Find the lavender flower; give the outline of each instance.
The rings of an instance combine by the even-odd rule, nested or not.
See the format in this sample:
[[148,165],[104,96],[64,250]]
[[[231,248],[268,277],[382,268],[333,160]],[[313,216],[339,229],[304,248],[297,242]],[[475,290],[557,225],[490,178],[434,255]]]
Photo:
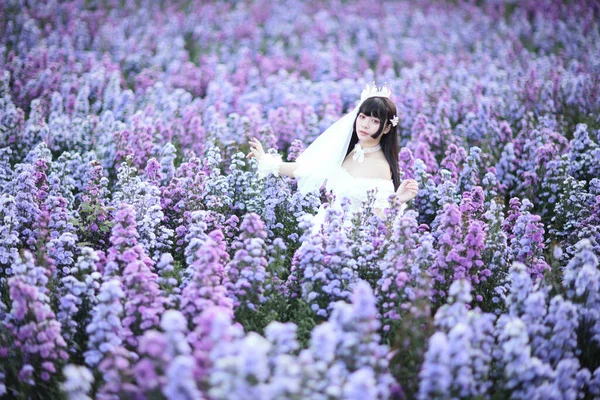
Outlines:
[[113,205],[125,202],[132,205],[136,211],[135,217],[138,230],[140,243],[156,262],[161,253],[170,249],[172,243],[171,241],[174,232],[163,224],[164,214],[162,210],[160,199],[160,191],[158,187],[148,182],[143,181],[137,175],[137,169],[129,165],[132,159],[128,158],[126,163],[122,163],[119,169],[119,179],[117,183],[119,189],[114,193]]
[[194,366],[194,361],[192,357],[185,355],[179,355],[170,364],[167,371],[167,382],[163,389],[163,393],[167,399],[171,400],[182,399],[198,399],[203,398],[202,394],[198,388],[192,373]]
[[137,360],[137,356],[134,352],[127,351],[122,345],[109,349],[103,360],[98,366],[98,370],[101,374],[104,382],[99,388],[96,395],[98,399],[129,398],[141,396],[141,390],[130,383],[133,377],[132,364]]
[[459,177],[457,184],[458,193],[462,193],[466,191],[470,191],[474,187],[479,184],[480,180],[479,176],[480,174],[481,154],[481,149],[477,147],[471,147],[469,150],[469,154],[464,165]]
[[51,186],[50,195],[64,197],[71,208],[75,207],[75,200],[81,201],[81,197],[88,183],[86,179],[90,173],[90,169],[96,159],[94,152],[89,152],[82,154],[65,151],[51,164],[48,179]]
[[347,247],[347,238],[342,228],[342,213],[330,206],[327,210],[325,218],[325,232],[314,235],[307,231],[304,242],[298,251],[297,268],[300,275],[298,283],[301,287],[303,299],[307,301],[314,313],[318,316],[324,318],[328,316],[336,300],[349,300],[352,288],[357,280],[357,275],[352,266],[352,262]]
[[183,274],[182,285],[184,288],[193,273],[191,266],[198,260],[197,256],[198,252],[202,247],[208,238],[208,226],[207,221],[210,217],[209,212],[203,211],[195,211],[190,214],[190,220],[185,237],[185,243],[187,243],[184,254],[187,267]]
[[590,380],[589,381],[589,386],[590,392],[591,394],[596,396],[600,395],[600,367],[598,367],[594,372]]
[[268,354],[271,346],[268,341],[254,332],[250,332],[236,347],[231,353],[213,359],[213,367],[210,377],[210,386],[209,395],[216,399],[224,399],[233,396],[240,398],[264,398],[267,394],[267,384],[270,374]]
[[562,296],[558,295],[551,299],[547,314],[544,321],[545,325],[551,328],[551,333],[548,335],[543,348],[535,349],[536,353],[540,359],[548,363],[555,368],[561,360],[574,359],[579,353],[577,346],[577,331],[579,326],[578,313],[578,308],[568,300],[564,300]]
[[473,362],[471,358],[473,354],[471,347],[473,333],[471,329],[468,325],[462,323],[458,323],[449,331],[448,336],[449,364],[452,376],[451,392],[460,397],[465,398],[477,395],[475,392],[475,381],[474,377],[475,373]]
[[160,162],[161,169],[160,173],[161,177],[161,186],[167,186],[173,178],[175,174],[175,170],[174,161],[176,157],[176,148],[173,144],[169,142],[162,147]]
[[104,176],[102,167],[98,161],[93,161],[89,163],[89,170],[86,176],[86,183],[81,199],[82,200],[78,210],[81,240],[86,241],[91,244],[98,244],[102,249],[108,248],[110,228],[112,223],[109,218],[108,201],[108,179]]
[[98,303],[92,312],[92,320],[88,325],[86,331],[90,334],[88,348],[84,355],[86,364],[91,367],[95,367],[103,360],[107,353],[120,346],[123,342],[124,333],[121,318],[123,314],[123,308],[121,301],[125,295],[122,289],[121,282],[115,278],[104,282],[97,297]]
[[358,400],[371,398],[372,399],[377,398],[377,391],[376,382],[373,371],[367,368],[363,368],[351,373],[343,387],[343,398],[351,400]]
[[274,321],[265,328],[265,338],[269,340],[273,345],[270,353],[274,356],[294,354],[299,348],[299,344],[296,337],[297,326],[291,323],[282,323]]
[[296,139],[291,142],[289,149],[288,147],[288,161],[292,162],[296,160],[301,153],[303,152],[304,148],[303,142],[300,140]]
[[36,184],[35,169],[29,164],[20,164],[15,167],[14,179],[11,183],[11,191],[14,195],[16,206],[16,217],[20,231],[20,239],[23,245],[27,247],[32,250],[36,241],[36,234],[32,229],[41,212],[38,197],[38,191]]
[[414,200],[416,208],[419,210],[419,222],[422,223],[431,224],[435,217],[438,209],[437,205],[438,195],[438,191],[437,186],[433,178],[426,170],[426,166],[420,159],[416,159],[414,164],[415,172],[415,179],[419,185],[419,194]]
[[228,297],[228,292],[226,287],[229,283],[225,270],[224,260],[227,259],[222,233],[214,230],[197,252],[194,263],[190,267],[191,275],[187,284],[182,291],[180,307],[182,313],[194,326],[199,323],[202,312],[211,307],[219,306],[225,309],[229,310],[231,318],[233,315],[233,300]]
[[161,290],[161,294],[167,299],[169,305],[179,304],[181,294],[181,290],[179,287],[179,282],[180,274],[175,269],[172,255],[169,253],[163,253],[160,257],[159,261],[156,264],[156,269],[158,276],[158,283]]
[[2,147],[0,150],[0,188],[3,194],[8,188],[8,184],[12,179],[12,167],[10,164],[10,160],[12,153],[11,147]]
[[526,272],[526,267],[520,263],[514,263],[509,270],[510,280],[510,292],[505,301],[511,316],[516,317],[523,315],[525,307],[525,303],[530,294],[534,291],[532,279]]
[[509,238],[509,242],[513,259],[526,265],[534,280],[541,279],[546,271],[550,268],[545,261],[542,251],[545,247],[543,238],[544,234],[544,228],[540,216],[528,212],[532,205],[526,198],[517,212],[517,208],[520,202],[516,199],[511,199],[511,207],[513,210],[505,221],[505,227],[509,226],[509,223],[514,222],[514,226],[507,230]]
[[452,376],[450,371],[448,345],[448,340],[445,334],[437,331],[430,339],[427,353],[419,375],[420,382],[418,396],[419,399],[443,398],[450,396],[450,388]]
[[108,252],[105,276],[106,280],[118,275],[122,275],[122,283],[126,298],[123,323],[124,333],[123,339],[127,340],[128,344],[134,346],[136,342],[135,336],[139,335],[139,330],[143,330],[158,326],[159,316],[164,310],[166,299],[161,296],[157,282],[158,276],[151,270],[153,263],[145,254],[143,249],[137,242],[138,235],[134,218],[135,212],[131,206],[122,204],[114,219],[116,223],[112,231],[111,241],[112,245]]
[[79,344],[74,342],[77,330],[79,325],[78,322],[88,324],[90,319],[89,311],[97,304],[96,294],[100,286],[100,280],[101,276],[97,269],[95,264],[100,261],[98,255],[90,247],[83,247],[74,267],[70,269],[69,274],[60,279],[60,284],[57,291],[59,295],[59,303],[57,317],[61,324],[63,335],[69,346],[70,351],[74,352],[80,350]]
[[376,283],[375,292],[378,298],[378,303],[381,308],[383,327],[384,331],[390,330],[392,321],[400,319],[402,311],[406,309],[415,299],[415,286],[420,286],[422,272],[413,268],[415,261],[419,239],[417,222],[415,213],[409,211],[395,220],[392,230],[392,239],[383,261],[378,264],[382,272],[381,276]]
[[598,259],[592,250],[591,242],[585,239],[575,244],[578,252],[568,263],[563,272],[563,286],[566,290],[566,297],[576,303],[580,305],[579,312],[580,325],[590,327],[586,333],[595,343],[600,343],[600,331],[598,323],[600,320],[599,306],[600,302],[599,290],[600,286],[600,273],[598,270]]
[[21,242],[19,238],[19,224],[17,216],[17,205],[14,197],[3,193],[0,197],[0,266],[2,266],[2,280],[9,274],[9,270],[6,269],[9,265],[11,259],[16,252]]
[[264,224],[256,214],[250,213],[245,216],[240,227],[241,232],[239,240],[234,244],[235,254],[233,258],[226,267],[225,271],[230,281],[227,285],[228,291],[233,300],[236,307],[242,306],[255,312],[261,304],[266,300],[264,296],[264,283],[267,279],[266,262],[266,246],[264,241],[266,237]]
[[221,155],[217,146],[208,146],[204,155],[203,170],[206,175],[203,193],[203,201],[208,209],[218,211],[223,211],[232,206],[232,198],[226,194],[230,191],[227,176],[223,175],[220,170],[219,165],[221,162]]
[[593,178],[599,176],[600,172],[595,161],[600,154],[600,146],[589,137],[588,128],[586,124],[577,124],[573,137],[570,143],[570,173],[575,179],[588,181]]
[[255,172],[246,170],[245,154],[238,152],[232,155],[229,163],[228,184],[229,189],[227,195],[231,199],[233,210],[239,210],[243,212],[254,212],[267,214],[263,209],[263,197],[265,204],[268,200],[273,201],[278,197],[282,197],[282,195],[274,196],[268,196],[278,193],[264,193],[255,177]]
[[[455,278],[466,278],[468,273],[465,267],[464,257],[461,254],[467,249],[463,242],[461,227],[461,212],[454,204],[449,203],[444,206],[443,212],[439,216],[439,223],[434,234],[437,238],[438,246],[437,256],[429,272],[435,282],[435,294],[436,298],[443,298],[448,288]],[[454,274],[455,267],[459,268],[460,274]]]
[[92,400],[88,395],[92,387],[94,381],[94,377],[89,369],[83,366],[77,366],[72,364],[68,364],[63,369],[63,373],[65,377],[65,381],[61,386],[61,388],[69,400]]
[[41,101],[40,99],[36,99],[31,102],[29,118],[27,120],[19,141],[17,143],[17,150],[21,155],[25,155],[29,150],[33,149],[35,145],[47,139],[48,133],[48,126],[44,119],[44,113]]
[[11,312],[6,317],[3,325],[12,333],[14,346],[12,351],[18,351],[23,359],[34,364],[29,373],[27,365],[23,365],[23,382],[33,382],[32,376],[35,369],[36,376],[43,381],[48,382],[60,366],[68,357],[66,350],[66,343],[61,334],[61,328],[51,308],[47,285],[48,279],[45,268],[36,266],[32,255],[27,250],[22,256],[15,256],[13,263],[13,276],[8,279],[9,294],[12,302]]
[[537,388],[546,381],[552,378],[552,371],[550,367],[531,355],[531,349],[525,324],[520,319],[508,317],[503,328],[499,333],[499,343],[502,353],[502,355],[498,362],[503,371],[503,386],[509,393],[520,398],[524,398],[535,395]]
[[45,207],[50,215],[50,219],[48,225],[50,240],[46,245],[49,257],[53,259],[56,266],[62,274],[67,274],[74,263],[74,259],[76,248],[77,236],[75,232],[75,228],[69,220],[67,205],[67,201],[62,197],[49,196],[46,202]]
[[445,151],[444,155],[444,159],[440,162],[440,167],[450,172],[452,177],[451,180],[456,183],[458,182],[458,178],[461,171],[461,167],[467,159],[467,153],[465,149],[454,144],[450,144]]
[[211,370],[214,360],[229,354],[236,349],[234,344],[244,336],[242,325],[233,323],[230,310],[217,307],[213,307],[206,310],[201,314],[197,324],[193,332],[188,335],[188,341],[193,350],[193,354],[197,367],[194,373],[196,380],[205,384],[208,383],[211,374]]
[[501,206],[493,200],[488,209],[483,216],[486,223],[485,242],[482,254],[482,260],[484,264],[484,268],[480,271],[479,276],[480,281],[479,288],[479,293],[483,299],[482,308],[498,313],[502,312],[503,301],[502,284],[506,278],[509,265],[508,246],[507,235],[502,229],[504,218]]

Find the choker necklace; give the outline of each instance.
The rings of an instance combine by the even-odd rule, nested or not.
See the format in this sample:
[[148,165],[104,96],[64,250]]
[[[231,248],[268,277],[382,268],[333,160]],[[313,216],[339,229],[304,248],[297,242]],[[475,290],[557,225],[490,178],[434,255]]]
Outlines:
[[363,164],[364,160],[364,156],[366,153],[370,153],[375,152],[381,149],[381,145],[379,144],[376,146],[369,148],[362,148],[362,146],[358,143],[357,142],[354,149],[353,160]]

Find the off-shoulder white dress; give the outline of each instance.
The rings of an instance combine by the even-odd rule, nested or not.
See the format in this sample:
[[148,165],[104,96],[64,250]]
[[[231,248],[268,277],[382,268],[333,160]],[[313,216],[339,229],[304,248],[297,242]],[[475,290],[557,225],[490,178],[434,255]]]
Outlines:
[[[334,195],[334,199],[329,206],[341,209],[342,200],[347,197],[350,201],[349,208],[349,212],[352,213],[360,212],[368,199],[368,192],[373,189],[376,189],[375,199],[373,207],[382,210],[389,207],[389,196],[395,193],[393,181],[390,179],[359,177],[354,177],[344,168],[340,166],[327,180],[326,187]],[[319,209],[317,214],[313,217],[313,232],[318,232],[325,219],[326,209],[323,203]],[[344,225],[349,226],[352,222],[352,217],[345,218]],[[402,204],[401,213],[405,210],[406,204]]]

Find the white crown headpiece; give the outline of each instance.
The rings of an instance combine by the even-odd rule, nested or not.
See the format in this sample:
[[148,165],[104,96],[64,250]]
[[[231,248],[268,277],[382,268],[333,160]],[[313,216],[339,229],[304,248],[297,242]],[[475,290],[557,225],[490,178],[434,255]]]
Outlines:
[[374,83],[372,85],[367,84],[365,88],[361,94],[361,102],[371,97],[385,97],[390,98],[391,94],[391,90],[386,84],[379,89]]

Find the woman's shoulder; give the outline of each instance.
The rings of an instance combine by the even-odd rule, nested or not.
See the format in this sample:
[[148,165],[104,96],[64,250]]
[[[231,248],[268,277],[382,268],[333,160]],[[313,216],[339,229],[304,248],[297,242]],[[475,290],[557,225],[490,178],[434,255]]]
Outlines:
[[371,176],[374,178],[390,180],[392,179],[390,167],[387,160],[383,157],[372,160],[372,168],[371,170],[373,175]]

